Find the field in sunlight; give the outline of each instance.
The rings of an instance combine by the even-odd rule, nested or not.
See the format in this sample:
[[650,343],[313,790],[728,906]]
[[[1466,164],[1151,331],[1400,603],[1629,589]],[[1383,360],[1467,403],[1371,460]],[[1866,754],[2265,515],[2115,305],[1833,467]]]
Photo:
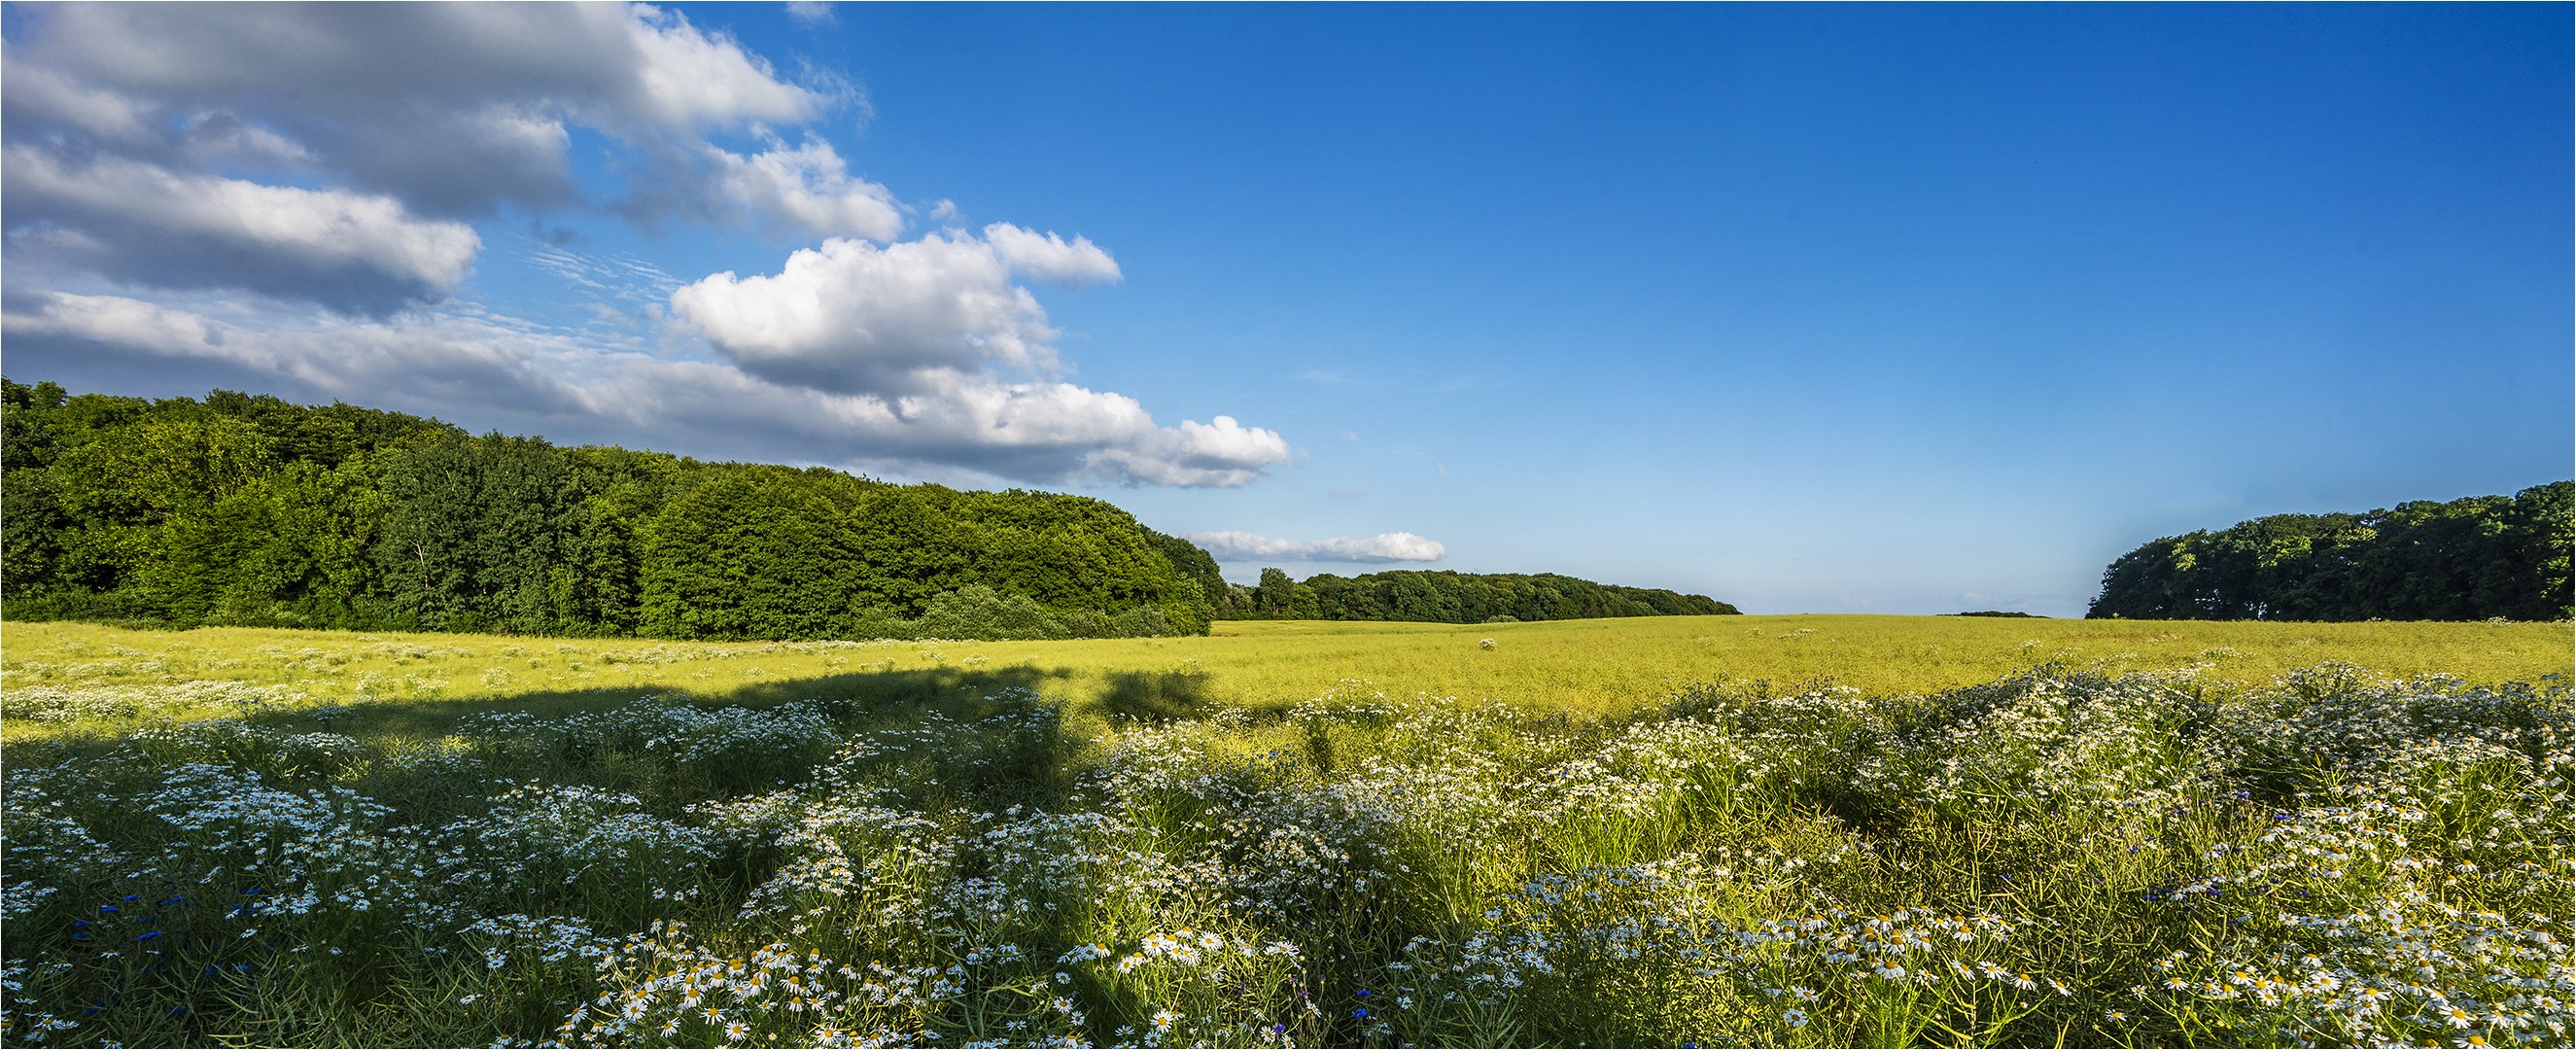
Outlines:
[[[1831,682],[1867,693],[1928,692],[1966,686],[2040,664],[2117,671],[2199,668],[2210,681],[2263,682],[2295,669],[2334,661],[2397,677],[2440,672],[2488,683],[2571,671],[2571,630],[2567,624],[2437,623],[2280,624],[1855,616],[1737,616],[1472,625],[1223,621],[1211,637],[1023,642],[834,642],[714,643],[212,628],[168,633],[69,623],[11,623],[0,629],[0,687],[20,696],[0,709],[12,737],[149,710],[185,717],[239,710],[244,704],[369,706],[400,699],[412,718],[469,710],[490,699],[547,711],[617,703],[647,691],[759,702],[827,696],[921,697],[974,685],[1019,686],[1068,703],[1074,716],[1167,715],[1201,706],[1279,707],[1307,700],[1351,678],[1398,697],[1423,692],[1594,716],[1636,709],[1695,683],[1763,681],[1782,688]],[[121,687],[68,708],[48,702],[67,687]]]

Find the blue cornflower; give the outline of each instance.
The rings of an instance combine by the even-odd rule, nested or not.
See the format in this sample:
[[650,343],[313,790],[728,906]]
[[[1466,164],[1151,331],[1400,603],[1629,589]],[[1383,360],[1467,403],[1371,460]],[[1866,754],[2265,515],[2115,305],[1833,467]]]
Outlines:
[[1370,990],[1365,988],[1356,989],[1356,996],[1363,998],[1370,996],[1371,994]]
[[163,931],[153,930],[138,935],[137,939],[138,941],[154,939],[162,935]]
[[119,907],[115,905],[102,905],[100,909],[102,914],[114,914],[120,911]]
[[1369,1010],[1364,1007],[1353,1009],[1350,1016],[1356,1019],[1366,1019],[1369,1015]]

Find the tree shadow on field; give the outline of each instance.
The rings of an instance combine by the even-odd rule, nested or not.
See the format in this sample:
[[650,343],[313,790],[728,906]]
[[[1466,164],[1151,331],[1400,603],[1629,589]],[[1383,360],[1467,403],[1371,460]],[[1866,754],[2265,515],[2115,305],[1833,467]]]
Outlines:
[[[406,819],[426,825],[473,814],[501,778],[524,784],[576,784],[634,794],[656,813],[677,814],[694,802],[825,784],[857,784],[899,804],[933,808],[953,802],[996,811],[1015,805],[1063,808],[1097,748],[1098,719],[1159,723],[1202,717],[1218,707],[1208,674],[1196,670],[1114,671],[1068,691],[1081,677],[1071,668],[1023,665],[867,670],[757,682],[703,691],[672,683],[415,698],[388,698],[251,712],[238,720],[257,739],[154,745],[134,773],[148,781],[166,761],[211,761],[250,770],[279,787],[345,786],[391,805]],[[764,710],[800,704],[821,715],[833,732],[708,761],[687,758],[663,730],[622,729],[610,714],[648,701],[699,708]],[[100,760],[148,738],[147,723],[11,745],[11,759],[42,765]],[[348,738],[357,748],[347,756],[280,741],[316,733]],[[460,760],[418,764],[412,759],[441,752]],[[494,725],[477,716],[524,715],[519,721]]]
[[1210,708],[1208,677],[1203,671],[1173,671],[1112,672],[1106,675],[1108,684],[1100,696],[1101,707],[1111,716],[1150,722],[1160,722],[1201,717]]
[[[841,804],[918,812],[951,828],[967,814],[1005,812],[1014,806],[1069,812],[1093,745],[1066,727],[1063,708],[1100,702],[1138,711],[1185,711],[1199,704],[1203,685],[1183,677],[1149,675],[1059,704],[1040,699],[1042,688],[1074,677],[1070,669],[1021,666],[841,672],[706,691],[648,687],[559,689],[490,696],[393,699],[255,712],[173,733],[166,721],[8,745],[12,765],[74,769],[93,804],[88,828],[112,849],[155,858],[170,850],[168,825],[131,803],[163,789],[172,768],[201,762],[256,775],[259,786],[312,796],[345,789],[384,809],[351,818],[395,838],[487,819],[497,808],[555,806],[550,797],[575,799],[567,813],[624,818],[629,809],[682,826],[705,827],[700,804],[788,792],[799,807]],[[548,856],[476,861],[492,880],[457,884],[475,913],[576,916],[603,935],[627,935],[684,905],[639,901],[646,889],[690,890],[689,921],[732,915],[791,858],[781,844],[754,836],[657,870],[644,860],[617,861],[595,879]],[[50,959],[82,951],[74,919],[98,920],[100,902],[179,898],[206,890],[176,875],[150,872],[64,887],[63,904],[11,925],[12,951]],[[316,1045],[338,1042],[307,1018],[277,1014],[260,1005],[208,999],[181,987],[166,994],[191,1006],[156,1043],[215,1046],[226,1033],[253,1032],[261,1045]],[[335,980],[353,1003],[402,995],[407,971],[369,951],[335,960]],[[661,719],[651,710],[621,711],[664,704],[753,712],[730,722],[779,731],[734,733],[725,720]],[[221,943],[253,967],[284,965],[226,929]],[[503,1020],[524,1032],[561,1018],[541,1011]],[[417,1033],[385,1041],[405,1045],[459,1045],[449,1039]],[[184,975],[234,958],[206,954],[170,971]],[[205,946],[213,935],[180,930],[163,944]],[[782,708],[802,703],[831,730],[810,732],[812,717]],[[528,718],[488,723],[476,715],[519,712]],[[655,870],[652,884],[626,882],[629,871]],[[269,890],[288,894],[301,886],[270,881]],[[587,789],[549,797],[555,786]],[[596,802],[605,793],[635,800]]]
[[856,672],[749,684],[726,690],[695,690],[684,687],[611,687],[539,690],[504,694],[368,701],[257,714],[247,719],[253,724],[279,728],[324,729],[374,744],[403,738],[434,740],[451,733],[462,720],[482,713],[523,712],[542,719],[615,709],[652,697],[700,706],[775,707],[802,701],[817,706],[841,728],[870,729],[912,722],[938,711],[952,717],[970,713],[980,699],[1013,690],[1035,690],[1049,680],[1070,677],[1070,671],[1021,666],[986,669],[939,668]]

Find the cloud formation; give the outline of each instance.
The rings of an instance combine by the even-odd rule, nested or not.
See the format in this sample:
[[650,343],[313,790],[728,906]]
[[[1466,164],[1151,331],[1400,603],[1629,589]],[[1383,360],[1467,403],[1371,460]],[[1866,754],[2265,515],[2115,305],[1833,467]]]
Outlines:
[[1080,237],[1070,244],[1053,234],[1040,235],[1006,224],[994,224],[979,238],[955,231],[882,246],[840,237],[791,254],[778,274],[740,277],[729,271],[709,276],[671,294],[674,316],[704,335],[716,349],[745,370],[776,382],[843,393],[910,392],[938,385],[957,375],[993,368],[1045,375],[1058,366],[1045,313],[1031,293],[1010,283],[1014,272],[1066,278],[1115,279],[1118,270],[1108,254]]
[[1242,531],[1194,532],[1185,537],[1204,548],[1219,562],[1277,561],[1377,563],[1436,561],[1445,556],[1445,546],[1439,542],[1410,532],[1384,533],[1366,538],[1341,537],[1310,541],[1296,541],[1272,538]]
[[1224,417],[1163,428],[1135,399],[1058,382],[1005,382],[980,374],[950,373],[906,396],[851,394],[777,384],[726,363],[667,359],[636,351],[605,351],[577,338],[497,321],[445,315],[359,322],[325,315],[231,319],[130,298],[56,292],[11,305],[0,320],[12,357],[55,376],[93,366],[102,354],[175,364],[214,365],[287,380],[307,394],[442,416],[478,428],[493,426],[543,433],[559,441],[632,443],[636,434],[652,434],[651,448],[714,457],[775,457],[780,449],[798,449],[797,458],[885,473],[941,464],[993,478],[1044,483],[1079,481],[1206,487],[1244,485],[1289,454],[1280,435]]
[[883,241],[895,239],[905,226],[903,216],[886,187],[849,176],[844,161],[830,144],[820,139],[810,139],[792,148],[774,140],[764,152],[745,156],[710,147],[707,152],[716,172],[712,183],[719,195],[772,230],[796,235],[853,236]]
[[1006,223],[993,223],[984,228],[984,240],[1010,269],[1069,286],[1117,282],[1123,276],[1113,258],[1086,238],[1078,236],[1069,244],[1054,232],[1041,234]]
[[[351,400],[553,436],[734,457],[832,462],[874,471],[1046,483],[1081,481],[1186,486],[1244,485],[1291,455],[1281,435],[1223,415],[1162,426],[1134,397],[1068,384],[1044,310],[1023,282],[1075,287],[1118,282],[1118,262],[1094,241],[1000,223],[904,238],[913,212],[887,187],[860,177],[815,122],[866,103],[828,70],[785,75],[730,36],[647,4],[239,6],[59,4],[12,10],[13,33],[0,47],[0,200],[10,278],[4,323],[11,357],[52,375],[227,376],[229,385]],[[752,229],[796,245],[772,273],[718,273],[691,281],[614,249],[587,250],[550,216]],[[502,267],[563,282],[535,311],[580,326],[578,332],[512,317],[475,279],[491,222],[530,226]],[[930,219],[953,227],[959,212],[942,199]],[[809,25],[832,17],[817,4],[795,14]]]
[[171,150],[165,127],[216,112],[302,145],[322,169],[445,215],[484,217],[502,202],[546,207],[578,197],[564,161],[567,124],[587,125],[624,141],[667,149],[710,132],[815,120],[847,94],[838,85],[793,83],[727,36],[703,32],[680,15],[644,5],[576,4],[243,6],[68,4],[25,10],[26,27],[8,46],[5,89],[0,91],[10,138],[77,148]]
[[14,144],[6,147],[0,205],[11,223],[11,246],[32,253],[40,264],[71,266],[172,288],[230,288],[304,299],[349,312],[383,314],[413,301],[444,296],[464,280],[480,247],[480,238],[462,222],[419,220],[392,197],[271,185],[208,175],[179,173],[137,161],[102,156],[83,164]]

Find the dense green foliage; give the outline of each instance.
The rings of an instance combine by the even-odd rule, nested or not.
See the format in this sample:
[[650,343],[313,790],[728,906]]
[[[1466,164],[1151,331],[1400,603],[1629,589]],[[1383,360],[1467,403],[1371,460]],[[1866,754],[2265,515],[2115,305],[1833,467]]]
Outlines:
[[2478,496],[2446,502],[2416,501],[2364,514],[2276,515],[2247,521],[2215,533],[2203,531],[2154,540],[2111,563],[2087,616],[2143,619],[2410,620],[2564,620],[2571,615],[2571,546],[2576,546],[2576,522],[2571,522],[2571,482],[2562,481],[2523,490],[2513,496]]
[[182,626],[211,624],[715,639],[799,639],[845,637],[1062,638],[1205,632],[1217,579],[1206,554],[1096,499],[1035,492],[963,492],[932,485],[895,486],[822,468],[716,463],[611,447],[557,448],[538,438],[470,434],[438,421],[340,404],[316,408],[220,390],[201,400],[69,395],[57,385],[0,382],[0,427],[5,427],[6,597],[10,617],[107,619]]
[[1219,601],[1219,618],[1474,623],[1675,615],[1734,615],[1739,609],[1707,597],[1664,590],[1607,585],[1555,574],[1473,574],[1443,571],[1385,571],[1350,578],[1322,573],[1296,583],[1281,569],[1266,568],[1256,588],[1231,587]]

